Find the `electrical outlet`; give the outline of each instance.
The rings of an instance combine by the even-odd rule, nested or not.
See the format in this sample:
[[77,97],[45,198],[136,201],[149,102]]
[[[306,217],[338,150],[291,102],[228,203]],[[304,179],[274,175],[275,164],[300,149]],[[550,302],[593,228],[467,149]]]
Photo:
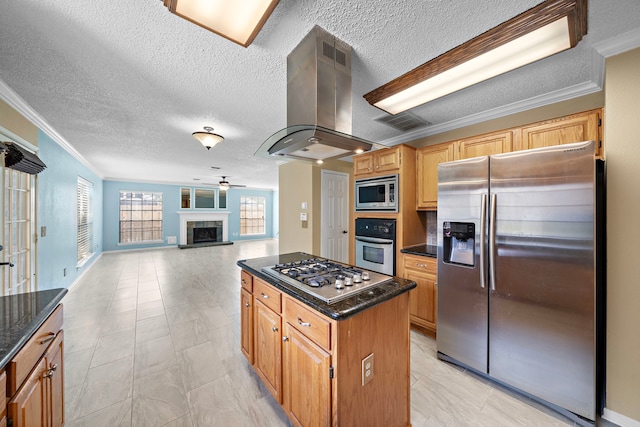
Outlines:
[[366,357],[362,360],[362,386],[366,385],[373,378],[374,374],[374,356],[372,352],[371,354]]

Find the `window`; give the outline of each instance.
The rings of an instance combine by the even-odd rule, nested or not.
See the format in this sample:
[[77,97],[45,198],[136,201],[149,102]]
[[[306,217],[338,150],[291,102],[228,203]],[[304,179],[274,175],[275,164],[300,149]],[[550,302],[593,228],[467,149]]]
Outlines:
[[155,242],[162,241],[162,221],[163,197],[162,193],[121,191],[120,194],[120,235],[119,242],[122,244],[134,243]]
[[240,197],[240,235],[252,235],[265,234],[265,197]]
[[92,183],[78,176],[77,183],[77,262],[79,267],[84,263],[92,256],[93,240],[92,207],[91,205]]

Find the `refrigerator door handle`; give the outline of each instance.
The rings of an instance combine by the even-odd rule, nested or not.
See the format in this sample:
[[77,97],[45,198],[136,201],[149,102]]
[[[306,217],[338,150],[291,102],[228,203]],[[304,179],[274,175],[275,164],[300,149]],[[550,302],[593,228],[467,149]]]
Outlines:
[[486,285],[485,280],[486,270],[485,266],[486,258],[486,231],[487,201],[487,194],[482,194],[481,204],[480,227],[480,286],[484,289]]
[[489,218],[489,270],[491,288],[492,292],[496,290],[495,282],[495,262],[496,252],[495,248],[496,228],[497,195],[492,193],[491,198],[490,208],[491,212]]

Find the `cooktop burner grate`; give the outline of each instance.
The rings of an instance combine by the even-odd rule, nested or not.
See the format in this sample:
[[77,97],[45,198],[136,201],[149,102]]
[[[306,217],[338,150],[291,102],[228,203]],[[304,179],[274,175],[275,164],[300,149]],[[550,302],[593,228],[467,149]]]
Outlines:
[[289,263],[285,263],[263,268],[262,271],[268,274],[326,302],[332,303],[354,295],[371,287],[390,280],[389,276],[321,258],[311,258]]

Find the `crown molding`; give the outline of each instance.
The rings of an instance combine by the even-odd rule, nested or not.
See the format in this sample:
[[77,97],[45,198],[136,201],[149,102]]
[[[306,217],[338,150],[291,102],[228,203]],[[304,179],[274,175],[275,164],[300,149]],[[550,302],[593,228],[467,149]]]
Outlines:
[[47,135],[61,147],[99,177],[105,179],[100,172],[90,163],[70,144],[41,116],[34,110],[14,91],[0,78],[0,98],[20,114],[36,126],[41,131]]
[[640,46],[640,28],[635,29],[592,45],[594,49],[605,58],[617,55],[636,48]]
[[590,81],[554,91],[524,100],[509,104],[468,116],[399,135],[379,142],[387,147],[442,133],[491,120],[548,105],[575,98],[597,92],[602,90],[602,82],[599,83]]

